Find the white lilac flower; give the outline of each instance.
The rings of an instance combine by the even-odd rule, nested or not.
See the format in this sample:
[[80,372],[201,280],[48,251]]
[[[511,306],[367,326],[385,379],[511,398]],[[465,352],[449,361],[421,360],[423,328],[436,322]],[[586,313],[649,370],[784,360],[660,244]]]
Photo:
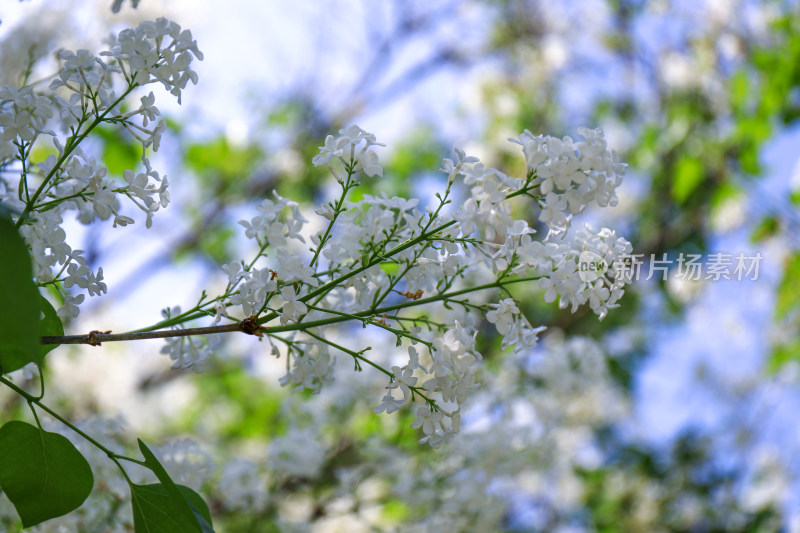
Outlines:
[[90,296],[99,295],[103,293],[107,292],[107,287],[103,280],[103,271],[102,267],[99,267],[96,273],[97,274],[89,273],[87,277],[87,289]]
[[225,264],[220,267],[225,273],[228,277],[228,281],[231,285],[235,283],[246,274],[242,270],[242,265],[240,261],[232,261],[231,263]]
[[403,399],[398,399],[393,397],[390,391],[386,393],[381,401],[373,410],[374,413],[379,414],[383,412],[390,414],[400,409],[406,402],[405,398]]
[[227,316],[227,307],[225,303],[221,300],[214,303],[213,305],[215,313],[213,323],[218,324],[221,320],[223,316]]
[[322,205],[317,209],[314,212],[330,221],[334,220],[334,209],[327,203]]
[[316,285],[317,281],[314,277],[315,271],[300,257],[292,254],[284,248],[278,248],[276,256],[278,263],[277,269],[278,279],[289,283],[296,282],[302,282],[311,285]]
[[141,105],[137,112],[143,116],[143,127],[147,127],[148,121],[155,121],[158,116],[160,116],[160,112],[155,105],[155,97],[152,91],[148,95],[141,97]]
[[249,271],[240,273],[241,280],[238,286],[238,290],[230,297],[229,302],[233,305],[241,305],[244,316],[249,316],[256,313],[265,302],[267,298],[267,294],[277,291],[277,283],[274,279],[273,272],[266,268],[254,268]]
[[244,220],[237,221],[238,223],[245,228],[245,234],[248,239],[256,239],[260,233],[263,233],[265,228],[263,217],[259,216],[255,216],[250,221]]
[[334,158],[343,157],[344,149],[348,144],[348,140],[345,138],[336,138],[329,134],[325,139],[323,147],[319,147],[321,153],[312,159],[312,163],[316,166],[329,165]]
[[181,336],[166,338],[166,344],[161,348],[160,353],[168,355],[173,362],[172,369],[192,370],[199,371],[203,369],[206,362],[211,357],[211,348],[207,341],[197,336]]
[[505,335],[510,331],[512,326],[515,321],[515,316],[520,312],[513,299],[507,298],[494,305],[495,308],[486,314],[486,320],[496,325],[497,330],[501,335]]
[[392,372],[395,378],[393,382],[388,385],[386,389],[395,389],[399,388],[403,394],[402,403],[405,403],[411,396],[411,391],[410,387],[415,387],[419,378],[413,377],[414,368],[409,366],[401,368],[397,366],[392,366]]
[[63,305],[57,311],[58,316],[64,319],[77,317],[79,314],[79,305],[85,300],[85,295],[83,294],[74,295],[67,293],[63,295],[64,301]]
[[320,147],[320,153],[311,160],[316,167],[325,165],[331,167],[332,160],[339,159],[346,165],[352,163],[356,164],[356,170],[363,171],[368,177],[383,176],[383,169],[379,162],[377,154],[368,148],[375,146],[386,146],[377,142],[374,135],[365,131],[356,125],[352,125],[347,128],[340,130],[338,138],[328,134],[325,140],[324,145]]
[[296,383],[297,388],[307,389],[318,394],[322,387],[333,380],[333,368],[334,360],[331,356],[326,345],[317,344],[310,349],[293,356],[293,367],[278,381],[283,386]]
[[308,311],[307,305],[298,299],[299,298],[294,289],[290,286],[286,286],[281,289],[280,294],[285,303],[283,305],[280,319],[282,324],[285,324],[290,321],[295,322],[297,319]]
[[261,227],[266,240],[271,246],[279,250],[283,250],[286,243],[287,228],[285,224],[277,221],[265,224]]
[[382,167],[378,161],[378,155],[373,151],[367,151],[365,152],[358,152],[355,157],[358,162],[357,169],[362,170],[367,176],[371,177],[378,176],[383,177],[383,171]]
[[565,213],[567,204],[563,197],[553,192],[548,192],[543,201],[540,201],[541,211],[539,216],[539,220],[545,223],[553,229],[559,231],[566,228],[569,222],[568,218]]

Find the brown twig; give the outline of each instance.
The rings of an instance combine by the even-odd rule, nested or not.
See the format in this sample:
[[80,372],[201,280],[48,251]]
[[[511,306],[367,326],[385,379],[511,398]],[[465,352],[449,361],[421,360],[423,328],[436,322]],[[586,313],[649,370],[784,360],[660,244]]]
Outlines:
[[107,342],[165,338],[240,331],[251,335],[262,336],[261,331],[266,331],[265,327],[257,325],[255,316],[251,316],[237,323],[217,326],[163,330],[144,332],[113,334],[109,331],[103,332],[95,330],[86,335],[46,336],[40,338],[40,344],[87,344],[93,346],[100,346],[102,342]]

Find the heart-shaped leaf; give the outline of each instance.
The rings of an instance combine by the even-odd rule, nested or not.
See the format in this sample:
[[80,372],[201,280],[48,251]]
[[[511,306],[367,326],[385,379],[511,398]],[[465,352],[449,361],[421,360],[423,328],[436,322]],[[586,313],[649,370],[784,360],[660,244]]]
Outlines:
[[66,514],[81,506],[93,488],[93,476],[88,462],[67,438],[59,434],[46,432],[35,426],[19,421],[11,421],[0,427],[0,486],[15,507],[25,528],[38,524],[46,520]]

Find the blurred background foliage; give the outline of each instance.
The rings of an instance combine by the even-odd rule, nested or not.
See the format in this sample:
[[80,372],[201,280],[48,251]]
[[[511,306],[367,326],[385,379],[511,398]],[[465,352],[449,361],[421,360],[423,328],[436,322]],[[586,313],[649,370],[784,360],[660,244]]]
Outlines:
[[[693,3],[661,0],[575,0],[558,6],[539,0],[481,0],[426,3],[391,1],[392,23],[363,54],[351,86],[332,107],[325,79],[299,79],[270,102],[248,93],[252,127],[244,137],[224,132],[198,136],[188,130],[192,117],[174,115],[169,123],[176,168],[196,181],[188,198],[180,199],[186,221],[166,245],[116,284],[117,298],[176,261],[202,265],[210,273],[237,254],[237,219],[274,191],[305,204],[320,204],[326,197],[327,172],[308,164],[326,135],[348,124],[375,121],[401,97],[444,72],[473,86],[471,100],[456,106],[452,125],[423,117],[382,152],[385,179],[364,184],[364,194],[421,195],[443,179],[434,173],[451,148],[453,129],[467,123],[483,162],[519,174],[524,162],[506,138],[529,128],[534,134],[572,135],[577,126],[603,127],[630,169],[618,212],[591,214],[600,222],[624,218],[620,232],[632,241],[635,253],[675,258],[679,253],[708,253],[720,232],[732,225],[744,229],[754,248],[772,246],[770,259],[783,258],[776,290],[772,342],[759,379],[769,380],[800,360],[800,252],[797,245],[799,188],[784,175],[781,187],[760,186],[772,163],[763,159],[765,145],[797,126],[800,115],[800,10],[795,2],[770,0]],[[602,445],[604,461],[592,468],[575,467],[582,486],[580,520],[600,532],[713,531],[789,531],[783,499],[768,497],[743,507],[737,488],[750,474],[748,453],[738,461],[719,453],[718,436],[692,427],[664,445],[641,440],[628,428],[602,424],[591,428]],[[215,359],[206,373],[191,377],[201,394],[164,433],[215,434],[219,447],[236,451],[287,431],[287,416],[314,418],[295,409],[283,390],[268,386],[245,365]],[[282,500],[298,494],[314,493],[313,518],[324,514],[339,469],[367,463],[375,437],[392,442],[414,458],[410,471],[437,457],[427,448],[418,448],[408,411],[387,417],[372,415],[371,406],[361,401],[344,409],[324,428],[333,443],[318,477],[290,476],[280,480],[273,499],[257,514],[232,513],[211,499],[219,531],[272,531]],[[602,322],[582,310],[574,314],[544,303],[536,286],[513,288],[531,323],[547,325],[555,334],[582,335],[605,343],[610,334],[634,332],[622,350],[606,361],[612,378],[630,397],[638,368],[650,357],[647,323],[682,321],[686,303],[663,281],[654,285],[658,304],[653,311],[653,287],[631,287],[621,305]],[[112,175],[137,165],[137,144],[119,131],[99,130],[102,157]],[[481,44],[461,40],[458,30],[443,38],[431,36],[445,17],[457,27],[470,9],[477,9],[488,21]],[[749,420],[733,420],[728,437],[739,451],[755,443]],[[390,520],[403,520],[419,511],[398,500],[385,499],[381,512]],[[491,369],[500,346],[487,325],[481,348]],[[159,371],[139,385],[145,393],[183,375]],[[397,51],[410,42],[423,42],[417,59],[399,61]],[[525,530],[510,512],[502,522],[508,530]],[[549,532],[560,522],[553,515],[534,529]],[[18,406],[6,398],[3,419],[17,413]],[[98,263],[109,251],[88,245]],[[744,222],[732,208],[746,203]],[[434,101],[448,101],[449,94],[436,94]]]

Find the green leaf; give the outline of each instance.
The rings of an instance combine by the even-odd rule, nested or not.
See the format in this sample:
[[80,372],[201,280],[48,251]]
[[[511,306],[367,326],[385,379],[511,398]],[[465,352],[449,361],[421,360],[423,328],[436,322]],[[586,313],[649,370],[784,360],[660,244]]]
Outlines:
[[[161,483],[146,485],[139,485],[131,484],[134,527],[136,533],[172,533],[201,531],[197,521],[193,516],[191,520],[181,511],[182,504],[174,499],[169,490]],[[203,531],[210,531],[211,516],[209,510],[202,497],[189,488],[181,485],[174,485],[177,489],[183,500],[188,502],[205,523]]]
[[736,112],[743,113],[749,111],[748,106],[749,101],[753,94],[751,84],[749,79],[748,72],[744,69],[740,69],[732,75],[728,84],[730,97],[731,106]]
[[381,513],[382,517],[393,524],[399,524],[407,519],[411,513],[409,506],[407,503],[399,499],[390,499],[382,506]]
[[795,337],[784,344],[779,345],[774,348],[767,362],[767,370],[770,374],[774,374],[781,370],[785,365],[791,361],[797,361],[800,356],[800,339]]
[[756,243],[777,235],[780,230],[780,222],[778,218],[772,215],[770,215],[761,219],[761,220],[752,231],[750,237],[751,242]]
[[[64,331],[63,324],[55,309],[47,299],[40,295],[40,306],[42,314],[40,322],[40,336],[64,336]],[[39,347],[42,361],[45,355],[60,345],[55,344],[45,345],[40,344]]]
[[784,269],[783,277],[778,287],[775,309],[775,315],[777,319],[782,319],[791,311],[797,308],[800,303],[800,254],[795,254],[788,259]]
[[[210,517],[208,521],[200,510],[188,499],[170,477],[151,450],[146,446],[142,440],[138,439],[139,448],[145,459],[145,464],[156,476],[161,482],[169,497],[167,501],[174,511],[174,519],[190,528],[172,531],[201,531],[205,533],[213,533],[213,529],[210,524]],[[140,531],[151,531],[144,529]]]
[[240,147],[231,144],[223,135],[206,143],[200,143],[189,146],[186,152],[186,163],[189,168],[197,172],[202,180],[213,175],[227,185],[235,183],[242,183],[242,176],[249,175],[263,156],[261,149],[255,145]]
[[703,180],[703,165],[701,161],[697,159],[689,157],[684,157],[676,165],[672,190],[672,197],[676,202],[681,204],[685,202],[688,198],[697,188]]
[[0,486],[15,507],[25,528],[38,524],[46,520],[66,514],[80,507],[92,490],[94,479],[87,461],[67,438],[61,435],[44,431],[32,425],[18,421],[10,421],[0,428]]
[[2,250],[2,261],[0,261],[0,307],[0,365],[2,373],[8,373],[18,369],[31,362],[40,363],[42,357],[39,348],[39,321],[40,317],[39,300],[40,296],[32,278],[32,263],[26,245],[9,218],[0,216],[0,250]]
[[108,169],[109,173],[113,175],[122,175],[126,169],[136,169],[140,163],[142,154],[141,143],[131,141],[123,132],[122,128],[97,128],[94,133],[103,139],[103,162]]

